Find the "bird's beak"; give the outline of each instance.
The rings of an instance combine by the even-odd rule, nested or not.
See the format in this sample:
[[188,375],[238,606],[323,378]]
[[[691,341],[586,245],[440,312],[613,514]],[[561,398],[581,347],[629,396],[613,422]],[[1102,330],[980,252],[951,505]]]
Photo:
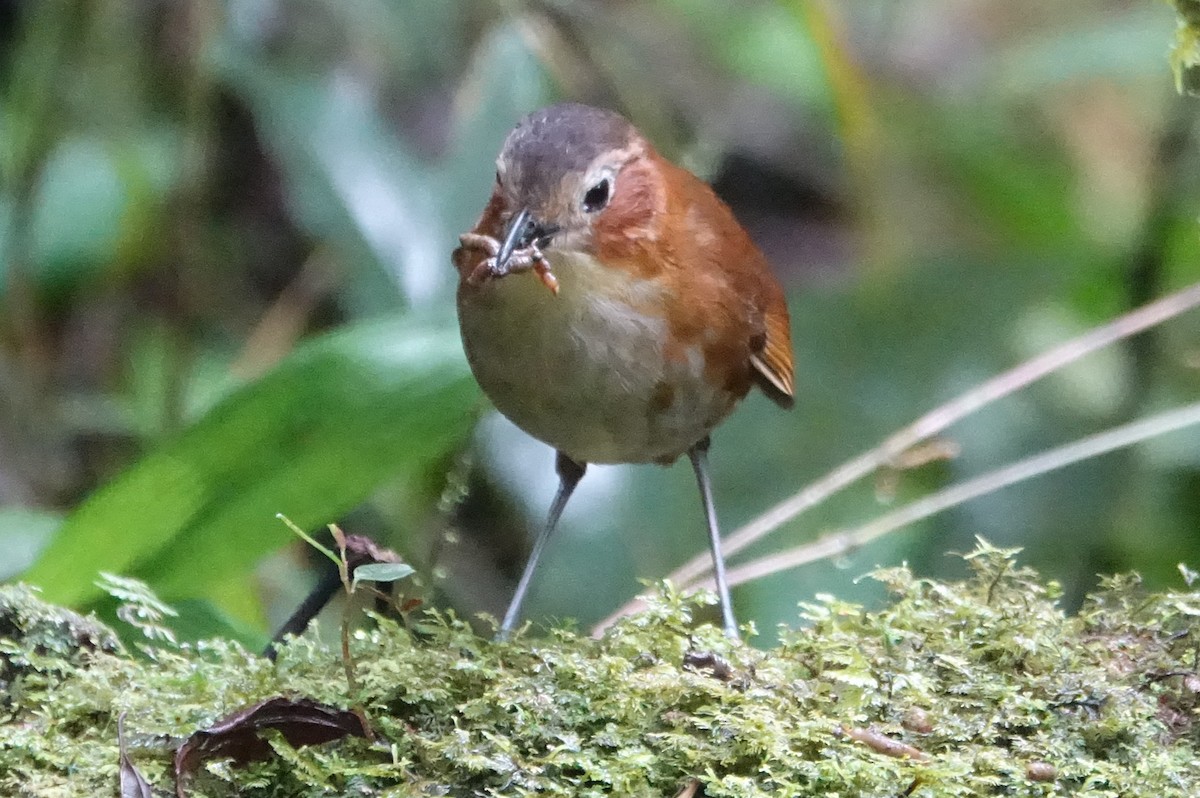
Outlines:
[[527,208],[522,208],[509,220],[496,256],[495,268],[503,271],[514,252],[525,249],[534,244],[545,246],[552,235],[559,229],[555,226],[539,223]]

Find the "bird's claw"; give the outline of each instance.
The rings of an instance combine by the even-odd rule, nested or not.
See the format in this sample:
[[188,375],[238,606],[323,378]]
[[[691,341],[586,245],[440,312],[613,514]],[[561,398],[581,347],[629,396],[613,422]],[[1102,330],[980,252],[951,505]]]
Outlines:
[[497,267],[496,258],[501,244],[492,236],[470,233],[460,235],[460,242],[463,248],[483,252],[488,256],[475,267],[467,278],[467,283],[474,286],[480,285],[488,280],[526,271],[533,271],[545,287],[555,295],[559,293],[559,284],[546,257],[535,244],[513,251],[503,268]]

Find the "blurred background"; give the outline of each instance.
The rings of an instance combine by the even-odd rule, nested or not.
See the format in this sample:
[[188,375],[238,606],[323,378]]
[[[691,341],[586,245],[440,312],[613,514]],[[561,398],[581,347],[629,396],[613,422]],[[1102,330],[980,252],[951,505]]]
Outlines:
[[[491,412],[468,372],[457,335],[449,252],[484,207],[502,138],[524,112],[566,98],[622,111],[666,154],[713,182],[766,253],[789,292],[797,363],[797,409],[787,414],[755,395],[713,436],[712,464],[718,510],[726,533],[972,384],[1200,276],[1194,101],[1176,95],[1168,58],[1176,21],[1168,3],[1118,0],[875,0],[847,5],[817,0],[726,0],[429,2],[425,0],[0,0],[0,579],[28,578],[55,601],[108,611],[98,571],[138,576],[179,608],[182,635],[233,634],[255,643],[299,602],[322,563],[274,517],[281,512],[313,532],[333,521],[392,547],[419,569],[399,590],[466,615],[502,612],[554,490],[553,453]],[[921,574],[956,577],[976,535],[1025,550],[1025,560],[1062,584],[1071,607],[1107,572],[1139,570],[1153,587],[1180,586],[1177,562],[1200,565],[1200,433],[1194,427],[994,493],[885,538],[846,557],[775,575],[735,590],[739,615],[765,628],[798,621],[796,605],[820,591],[871,604],[881,593],[858,577],[875,566],[908,562]],[[837,496],[737,557],[736,562],[796,545],[1012,460],[1196,398],[1200,390],[1200,314],[1193,313],[1088,358],[950,428],[943,441],[957,456],[883,474]],[[546,556],[527,609],[530,618],[595,621],[705,547],[703,520],[689,467],[593,467]]]

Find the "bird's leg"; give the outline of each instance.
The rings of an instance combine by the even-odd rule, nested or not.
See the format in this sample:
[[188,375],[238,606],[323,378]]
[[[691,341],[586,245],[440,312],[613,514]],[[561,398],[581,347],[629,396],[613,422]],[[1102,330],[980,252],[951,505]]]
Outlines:
[[725,564],[721,549],[720,535],[708,473],[707,452],[711,440],[706,437],[689,449],[688,453],[696,475],[708,528],[710,546],[714,567],[715,581],[721,610],[724,631],[726,636],[735,640],[739,639],[738,627],[733,611],[725,570]]
[[497,634],[497,639],[503,640],[507,639],[520,617],[521,608],[540,557],[559,520],[562,513],[575,488],[586,471],[586,463],[577,463],[561,452],[557,452],[556,468],[559,478],[559,487],[550,509],[547,521],[537,538]]
[[536,244],[531,244],[525,248],[514,250],[502,268],[496,262],[500,244],[498,240],[491,236],[472,233],[460,234],[460,243],[463,248],[483,252],[488,256],[478,264],[467,278],[467,282],[472,285],[479,285],[489,279],[532,270],[553,294],[558,295],[558,281],[552,272],[549,262]]

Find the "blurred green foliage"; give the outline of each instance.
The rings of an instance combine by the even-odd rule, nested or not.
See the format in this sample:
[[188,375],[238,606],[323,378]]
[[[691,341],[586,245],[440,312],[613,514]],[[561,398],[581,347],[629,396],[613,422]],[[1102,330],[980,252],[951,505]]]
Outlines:
[[[428,601],[468,611],[501,609],[553,490],[552,453],[488,412],[467,373],[454,326],[450,251],[483,207],[501,139],[523,112],[566,97],[621,109],[668,154],[714,181],[767,253],[790,292],[799,376],[797,410],[787,415],[754,397],[713,437],[715,497],[726,532],[967,386],[1199,275],[1193,104],[1175,95],[1167,52],[1176,25],[1168,4],[1092,0],[1071,4],[875,0],[848,6],[813,0],[459,2],[302,0],[0,2],[0,552],[0,577],[27,576],[56,600],[89,604],[100,568],[139,575],[170,600],[196,606],[189,634],[240,622],[261,630],[280,619],[312,576],[303,546],[262,559],[290,539],[276,512],[315,530],[331,520],[391,544],[419,569]],[[1077,600],[1100,572],[1138,568],[1156,586],[1174,581],[1177,561],[1200,562],[1200,434],[1141,445],[978,500],[840,560],[773,577],[736,591],[740,614],[764,624],[795,617],[794,605],[820,591],[868,601],[871,589],[853,579],[874,565],[909,561],[921,574],[953,570],[943,552],[968,549],[975,534],[1028,549],[1028,558]],[[949,430],[962,454],[860,486],[826,503],[745,556],[800,543],[939,486],[1197,395],[1200,385],[1200,321],[1194,313],[1127,344],[1095,355]],[[688,468],[627,467],[589,470],[531,596],[530,614],[594,620],[704,546],[701,512]]]

